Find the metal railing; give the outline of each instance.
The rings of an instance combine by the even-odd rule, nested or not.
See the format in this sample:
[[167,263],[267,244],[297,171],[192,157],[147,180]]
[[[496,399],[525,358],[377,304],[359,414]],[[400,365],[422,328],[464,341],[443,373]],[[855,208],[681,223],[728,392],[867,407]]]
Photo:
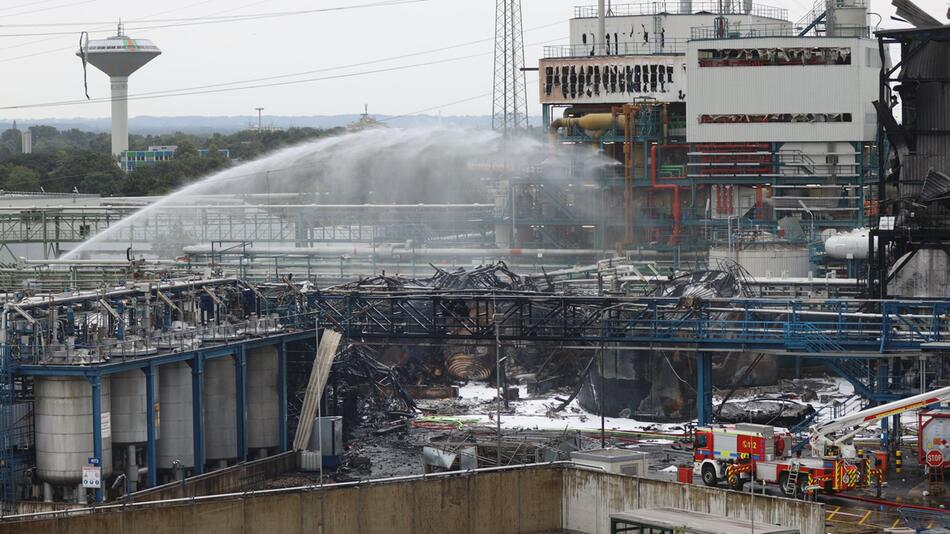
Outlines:
[[636,55],[656,55],[660,54],[683,55],[687,52],[688,39],[669,39],[659,40],[655,39],[649,43],[635,42],[620,43],[615,46],[606,47],[602,44],[596,45],[577,44],[573,45],[549,45],[544,47],[544,58],[593,57],[602,57]]
[[[680,15],[701,13],[750,15],[781,20],[788,20],[788,10],[781,7],[753,3],[747,11],[743,2],[738,1],[702,0],[683,3],[679,0],[669,1],[647,1],[612,5],[606,15],[612,17],[666,14],[673,15]],[[598,16],[598,5],[593,5],[575,6],[574,18],[590,18]]]
[[109,339],[109,343],[49,344],[34,344],[13,347],[17,362],[47,365],[87,365],[152,356],[161,353],[181,353],[199,349],[204,345],[236,342],[250,338],[274,335],[284,332],[293,319],[312,320],[313,314],[293,314],[282,317],[277,314],[255,317],[239,322],[215,323],[178,330],[159,331],[150,336],[129,335],[125,340]]
[[[767,37],[799,37],[800,28],[788,23],[773,24],[741,25],[737,24],[729,25],[724,27],[708,26],[692,27],[690,33],[691,40],[745,39]],[[823,34],[812,36],[825,37],[870,37],[870,28],[865,25],[836,25],[836,35],[830,36]]]

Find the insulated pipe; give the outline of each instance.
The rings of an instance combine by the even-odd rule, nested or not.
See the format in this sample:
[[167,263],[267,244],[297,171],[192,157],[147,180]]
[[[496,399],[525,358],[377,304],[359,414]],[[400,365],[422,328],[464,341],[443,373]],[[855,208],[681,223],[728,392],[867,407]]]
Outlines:
[[576,126],[581,129],[590,132],[595,132],[592,137],[598,137],[607,129],[613,128],[626,129],[626,117],[623,115],[608,113],[591,113],[578,117],[569,117],[559,118],[552,121],[549,130],[552,140],[556,142],[558,129]]

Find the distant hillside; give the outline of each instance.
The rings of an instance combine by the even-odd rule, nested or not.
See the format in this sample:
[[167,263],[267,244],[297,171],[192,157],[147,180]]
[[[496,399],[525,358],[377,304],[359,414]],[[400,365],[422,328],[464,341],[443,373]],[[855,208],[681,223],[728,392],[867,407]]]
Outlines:
[[[160,117],[144,116],[130,118],[130,133],[143,135],[178,132],[202,135],[208,135],[212,133],[233,133],[257,124],[257,116],[215,116],[211,117],[191,116]],[[374,115],[377,120],[384,120],[392,127],[417,127],[442,125],[448,127],[491,128],[491,116],[449,116],[417,115],[395,118],[390,115]],[[264,116],[263,121],[264,126],[281,128],[298,127],[329,128],[343,126],[358,119],[358,114],[325,116]],[[36,125],[50,125],[62,131],[73,128],[94,132],[107,132],[110,128],[110,118],[89,119],[83,118],[51,118],[53,119],[17,120],[17,126],[21,128]],[[13,120],[0,119],[0,132],[12,127]],[[531,119],[533,125],[540,125],[540,117],[536,117]]]

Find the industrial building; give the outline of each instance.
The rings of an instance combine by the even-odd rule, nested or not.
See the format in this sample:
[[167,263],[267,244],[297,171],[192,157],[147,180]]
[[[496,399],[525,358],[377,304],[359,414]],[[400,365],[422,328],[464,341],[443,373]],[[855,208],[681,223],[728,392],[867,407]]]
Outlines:
[[[733,257],[754,276],[825,274],[855,276],[842,261],[828,266],[815,246],[827,229],[845,231],[865,226],[865,184],[875,180],[877,120],[872,101],[876,98],[881,64],[877,41],[870,36],[866,2],[834,2],[793,24],[785,9],[746,2],[652,2],[615,6],[601,21],[612,40],[604,54],[591,44],[598,20],[596,7],[578,7],[571,22],[571,45],[548,47],[539,66],[545,123],[556,142],[593,144],[618,164],[596,184],[544,184],[544,191],[528,177],[517,182],[511,201],[512,220],[519,221],[518,244],[580,242],[588,246],[619,250],[645,248],[677,255],[693,252],[708,253],[711,266],[720,258]],[[590,204],[604,207],[585,217],[572,212]],[[550,213],[558,216],[531,217],[535,213]]]
[[[785,8],[736,1],[606,3],[575,8],[568,45],[547,47],[538,65],[544,149],[518,160],[515,133],[490,137],[506,158],[451,153],[425,136],[397,144],[398,128],[362,128],[319,145],[322,156],[298,147],[276,163],[260,159],[207,179],[163,199],[12,195],[0,216],[0,433],[0,532],[43,532],[69,523],[102,530],[159,526],[185,531],[510,532],[869,532],[904,527],[921,533],[950,527],[945,471],[950,465],[950,316],[947,219],[950,167],[944,120],[950,116],[946,62],[950,28],[895,0],[912,29],[875,31],[864,0],[823,0],[796,22]],[[428,197],[449,172],[475,191]],[[150,60],[158,49],[140,42],[133,47]],[[416,167],[386,156],[403,149]],[[87,48],[108,52],[110,39]]]
[[[120,158],[120,166],[129,173],[133,172],[136,168],[145,165],[150,165],[160,162],[169,160],[174,158],[178,147],[175,145],[158,145],[156,146],[150,146],[145,150],[127,150],[123,152]],[[198,157],[208,157],[211,151],[207,148],[197,148]],[[216,152],[226,159],[230,158],[230,149],[217,149]]]

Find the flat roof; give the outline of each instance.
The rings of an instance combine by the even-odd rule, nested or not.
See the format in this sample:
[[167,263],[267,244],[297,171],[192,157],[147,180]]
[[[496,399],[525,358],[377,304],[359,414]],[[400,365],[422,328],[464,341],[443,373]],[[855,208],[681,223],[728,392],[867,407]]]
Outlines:
[[[626,522],[670,529],[684,529],[687,534],[753,534],[752,522],[748,521],[673,508],[658,508],[656,509],[642,509],[619,512],[611,514],[611,519],[618,519]],[[800,529],[790,528],[760,523],[755,523],[754,532],[758,534],[800,534]]]
[[945,40],[950,39],[950,25],[938,26],[920,28],[916,27],[912,28],[882,30],[874,32],[876,36],[882,37],[903,38],[908,39],[921,38],[931,40]]

